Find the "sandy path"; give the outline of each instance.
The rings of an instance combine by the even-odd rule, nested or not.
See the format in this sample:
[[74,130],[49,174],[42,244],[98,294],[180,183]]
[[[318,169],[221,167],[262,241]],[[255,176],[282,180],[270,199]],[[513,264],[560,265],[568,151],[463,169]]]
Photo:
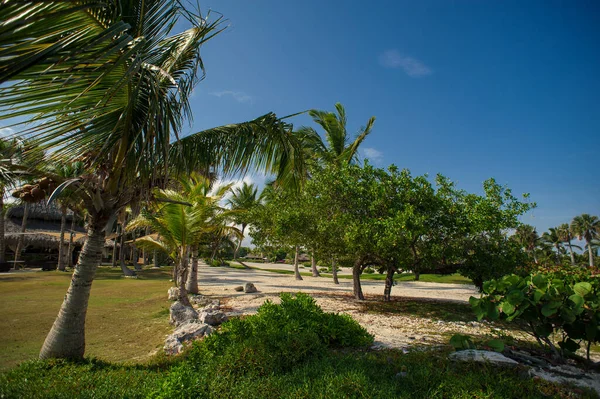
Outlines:
[[[229,268],[216,268],[199,265],[199,286],[202,294],[220,298],[222,303],[231,315],[252,314],[267,298],[277,302],[280,292],[300,292],[310,293],[324,310],[332,312],[343,312],[349,314],[374,335],[377,344],[381,346],[401,348],[416,344],[447,343],[447,333],[458,332],[465,334],[488,334],[491,328],[485,323],[448,322],[409,315],[372,313],[363,312],[361,304],[352,298],[352,280],[342,278],[339,285],[334,285],[330,278],[303,277],[303,281],[296,281],[293,276],[252,269],[244,270]],[[420,282],[400,282],[392,288],[392,297],[402,296],[468,303],[468,297],[479,295],[474,286],[458,284],[447,284]],[[363,281],[363,291],[367,298],[383,295],[384,281]],[[259,292],[254,294],[237,293],[233,288],[247,282],[254,283]]]

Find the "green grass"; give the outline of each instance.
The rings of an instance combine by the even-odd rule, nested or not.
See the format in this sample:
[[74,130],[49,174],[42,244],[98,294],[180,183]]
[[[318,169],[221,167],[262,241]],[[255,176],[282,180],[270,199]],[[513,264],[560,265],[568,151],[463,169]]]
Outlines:
[[[165,294],[170,286],[171,268],[146,269],[138,273],[138,279],[128,279],[121,277],[121,270],[117,268],[99,267],[91,292],[86,324],[86,354],[115,362],[148,358],[150,353],[162,345],[164,338],[172,329],[168,322],[168,310],[170,305]],[[71,273],[52,271],[17,274],[0,275],[0,295],[2,302],[0,309],[0,331],[4,332],[0,345],[0,369],[6,369],[23,361],[36,358],[45,338],[57,315],[71,279]]]

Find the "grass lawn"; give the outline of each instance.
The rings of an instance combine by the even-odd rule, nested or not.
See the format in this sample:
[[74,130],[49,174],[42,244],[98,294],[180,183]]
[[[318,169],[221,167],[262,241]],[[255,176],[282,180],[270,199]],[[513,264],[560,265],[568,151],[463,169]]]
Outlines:
[[[164,343],[164,338],[172,329],[168,322],[169,303],[166,293],[170,286],[171,268],[146,269],[138,273],[138,279],[126,279],[119,268],[99,267],[92,289],[87,315],[86,334],[86,355],[113,362],[142,360]],[[57,271],[10,274],[0,274],[0,297],[2,301],[0,308],[0,331],[4,332],[0,345],[0,369],[10,368],[23,361],[36,358],[45,338],[57,315],[70,282],[71,274]]]

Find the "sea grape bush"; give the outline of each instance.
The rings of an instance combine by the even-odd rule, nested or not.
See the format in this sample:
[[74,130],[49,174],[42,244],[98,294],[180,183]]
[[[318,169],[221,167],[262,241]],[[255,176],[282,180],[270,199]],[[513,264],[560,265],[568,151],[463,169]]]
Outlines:
[[[556,355],[573,354],[584,344],[588,359],[591,344],[600,341],[600,276],[596,275],[589,269],[563,268],[534,273],[527,276],[510,275],[497,279],[486,281],[483,286],[483,293],[480,299],[471,296],[470,302],[479,320],[483,318],[494,320],[502,319],[516,322],[525,330],[534,336],[541,345],[550,347]],[[558,349],[555,345],[554,341],[558,341]]]

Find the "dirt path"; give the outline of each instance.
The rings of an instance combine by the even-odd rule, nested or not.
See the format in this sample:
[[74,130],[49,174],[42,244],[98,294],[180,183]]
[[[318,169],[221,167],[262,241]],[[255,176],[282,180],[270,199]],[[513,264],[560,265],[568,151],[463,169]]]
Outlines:
[[[218,296],[231,315],[252,314],[267,298],[277,302],[279,293],[284,292],[294,293],[299,292],[310,293],[325,311],[347,313],[357,320],[371,333],[375,335],[376,344],[385,347],[403,348],[417,344],[429,345],[443,343],[447,343],[448,335],[457,332],[476,335],[491,334],[490,326],[485,323],[469,322],[448,322],[433,318],[393,313],[367,312],[362,303],[352,298],[352,280],[342,278],[339,285],[335,285],[330,278],[303,277],[302,281],[295,280],[294,276],[252,269],[244,270],[223,267],[217,268],[200,265],[199,270],[199,285],[202,295]],[[420,282],[399,282],[393,288],[392,297],[410,297],[462,303],[467,303],[470,296],[479,296],[475,286],[456,284],[447,284]],[[383,294],[384,281],[363,281],[363,290],[367,300]],[[247,282],[254,283],[259,292],[253,294],[238,293],[233,288]]]

